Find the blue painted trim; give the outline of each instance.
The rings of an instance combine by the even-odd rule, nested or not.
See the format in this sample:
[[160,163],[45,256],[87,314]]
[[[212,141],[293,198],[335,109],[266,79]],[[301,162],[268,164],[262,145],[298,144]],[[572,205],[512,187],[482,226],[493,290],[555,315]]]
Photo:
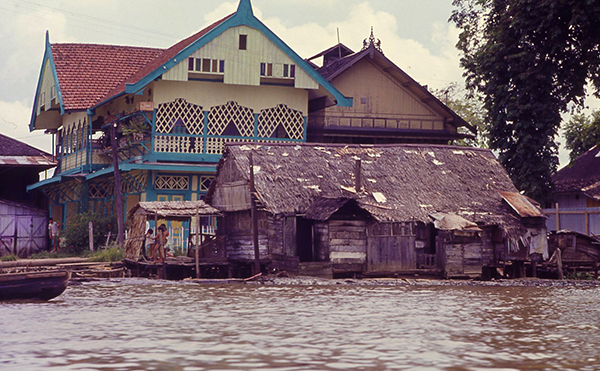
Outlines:
[[157,109],[156,107],[153,111],[153,116],[151,126],[151,148],[150,153],[154,152],[155,145],[156,125],[156,117]]
[[257,138],[258,136],[258,131],[259,119],[259,115],[258,113],[254,113],[254,127],[253,134],[254,138]]
[[156,200],[156,193],[154,187],[154,180],[156,173],[155,171],[150,170],[149,169],[147,178],[146,197],[146,201],[152,201]]
[[308,116],[304,116],[304,124],[303,141],[306,142],[307,140],[307,128],[308,122],[307,124],[308,118]]
[[207,144],[207,140],[208,128],[209,120],[208,122],[209,111],[204,111],[204,117],[203,122],[204,120],[203,133],[203,153],[206,153]]
[[161,152],[155,152],[152,157],[154,162],[158,161],[171,162],[175,162],[182,161],[180,162],[203,163],[212,163],[216,164],[220,160],[221,156],[220,154],[192,154],[194,153],[186,154],[179,153]]
[[228,29],[239,26],[247,26],[259,30],[291,59],[299,67],[303,70],[329,92],[337,101],[337,106],[352,107],[352,98],[347,98],[286,44],[258,19],[254,16],[250,0],[240,0],[236,13],[179,52],[178,54],[134,84],[126,84],[125,93],[135,93],[159,77],[182,61],[187,59],[190,55],[201,48]]
[[[133,163],[131,164],[120,164],[118,168],[122,171],[140,170],[157,171],[187,172],[192,173],[216,173],[216,165],[191,166],[181,165],[157,164],[137,164]],[[84,179],[88,180],[93,179],[103,175],[112,174],[114,171],[112,166],[87,175]]]
[[61,176],[57,176],[50,178],[33,184],[26,187],[27,191],[28,192],[47,185],[61,182],[62,178]]
[[[49,33],[50,32],[46,31],[45,44],[45,50],[40,71],[36,88],[36,92],[33,103],[32,115],[30,121],[29,126],[29,130],[31,131],[35,130],[35,120],[37,116],[37,110],[39,98],[40,90],[45,69],[46,61],[49,60],[54,82],[56,87],[56,92],[60,107],[60,114],[65,115],[64,101],[62,96],[62,92],[60,87],[57,75],[56,66],[53,58],[50,41],[49,40]],[[50,102],[52,99],[50,97]]]

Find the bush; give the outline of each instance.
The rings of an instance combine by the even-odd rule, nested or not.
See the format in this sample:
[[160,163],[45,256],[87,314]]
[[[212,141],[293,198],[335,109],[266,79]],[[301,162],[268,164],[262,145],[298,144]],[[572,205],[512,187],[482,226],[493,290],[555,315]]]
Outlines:
[[16,261],[18,260],[18,256],[13,254],[9,254],[11,255],[5,255],[0,257],[0,261]]
[[109,262],[122,261],[124,258],[124,251],[117,246],[112,246],[112,247],[95,252],[91,254],[89,260],[95,262]]
[[116,236],[116,217],[113,215],[107,216],[103,216],[99,214],[89,212],[82,214],[78,214],[71,219],[67,225],[65,231],[65,237],[67,249],[74,252],[81,252],[89,249],[89,222],[93,222],[93,232],[94,248],[98,249],[106,243],[106,237],[110,231],[112,236]]

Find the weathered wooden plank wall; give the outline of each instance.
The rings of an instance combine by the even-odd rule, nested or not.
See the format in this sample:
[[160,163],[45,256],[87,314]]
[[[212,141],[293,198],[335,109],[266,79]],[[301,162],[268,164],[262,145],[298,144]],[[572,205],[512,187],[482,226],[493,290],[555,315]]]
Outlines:
[[351,221],[349,220],[329,220],[329,237],[330,261],[334,264],[347,264],[351,265],[356,264],[365,264],[366,260],[366,221],[358,220]]

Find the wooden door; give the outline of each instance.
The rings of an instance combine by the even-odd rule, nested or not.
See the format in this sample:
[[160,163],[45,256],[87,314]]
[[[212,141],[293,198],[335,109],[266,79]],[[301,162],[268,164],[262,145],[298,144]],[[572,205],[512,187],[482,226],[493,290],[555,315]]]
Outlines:
[[416,269],[415,236],[369,236],[367,243],[367,270],[373,272],[394,272],[411,271]]
[[[157,222],[156,228],[162,224],[166,224],[169,235],[166,246],[172,249],[182,249],[185,245],[184,241],[186,234],[184,228],[184,223],[179,221],[160,219]],[[162,195],[157,195],[157,201],[165,202],[166,201],[184,201],[184,195]],[[186,225],[190,223],[185,223]]]

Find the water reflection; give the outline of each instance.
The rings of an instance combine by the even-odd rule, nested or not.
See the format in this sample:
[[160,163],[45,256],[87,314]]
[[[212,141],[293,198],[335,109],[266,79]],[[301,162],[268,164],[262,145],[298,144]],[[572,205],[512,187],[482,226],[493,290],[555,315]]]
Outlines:
[[319,286],[197,285],[193,283],[133,280],[95,282],[71,287],[59,298],[47,303],[0,303],[0,370],[249,370],[381,370],[390,369],[413,370],[566,370],[597,370],[600,320],[598,305],[600,289],[519,287],[365,286]]

